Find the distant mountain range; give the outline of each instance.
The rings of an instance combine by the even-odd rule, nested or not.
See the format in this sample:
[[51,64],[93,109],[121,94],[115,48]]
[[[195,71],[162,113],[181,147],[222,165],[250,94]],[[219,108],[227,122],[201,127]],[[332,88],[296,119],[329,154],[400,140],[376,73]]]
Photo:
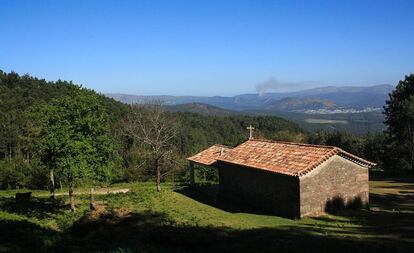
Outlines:
[[174,112],[192,112],[207,115],[224,116],[234,114],[261,115],[269,115],[278,116],[298,123],[302,128],[312,131],[323,129],[331,131],[346,131],[358,134],[372,133],[384,130],[382,108],[388,98],[388,94],[395,88],[390,85],[376,85],[367,87],[335,87],[331,86],[311,89],[296,92],[257,94],[244,94],[231,97],[215,96],[211,97],[201,96],[144,96],[120,94],[106,94],[108,96],[125,103],[142,103],[148,101],[161,100],[166,104],[167,110]]
[[[148,96],[121,94],[105,94],[108,96],[125,103],[142,103],[146,101],[161,100],[174,111],[173,106],[177,106],[176,111],[192,111],[196,112],[203,111],[208,114],[214,112],[221,114],[231,113],[231,111],[261,110],[266,111],[278,111],[304,113],[312,114],[347,113],[368,112],[381,110],[388,98],[388,94],[395,88],[391,85],[377,85],[366,87],[352,87],[348,86],[340,87],[331,86],[316,88],[294,92],[257,94],[244,94],[230,97],[216,96],[211,97],[203,96],[169,96],[165,95],[155,96]],[[206,107],[206,105],[217,107],[221,110]]]
[[184,104],[172,105],[167,106],[167,110],[171,112],[189,112],[196,113],[204,115],[225,116],[230,115],[239,114],[239,112],[231,110],[225,109],[207,104],[199,103],[188,103]]

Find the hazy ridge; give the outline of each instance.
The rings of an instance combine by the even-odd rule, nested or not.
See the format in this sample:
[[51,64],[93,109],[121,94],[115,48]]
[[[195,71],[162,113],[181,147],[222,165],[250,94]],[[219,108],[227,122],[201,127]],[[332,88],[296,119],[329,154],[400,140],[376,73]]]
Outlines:
[[262,95],[256,94],[243,94],[230,97],[218,96],[180,96],[158,95],[151,96],[135,95],[114,93],[106,94],[108,96],[124,103],[141,103],[152,100],[162,100],[167,105],[176,105],[192,103],[199,103],[206,104],[230,110],[242,111],[243,110],[269,110],[307,113],[311,109],[313,114],[317,110],[321,110],[320,114],[324,114],[332,110],[342,110],[346,113],[353,112],[349,109],[360,110],[366,110],[367,108],[378,109],[383,107],[390,91],[394,88],[392,85],[374,85],[376,86],[358,87],[345,86],[341,87],[329,86],[294,92],[278,93],[267,93]]

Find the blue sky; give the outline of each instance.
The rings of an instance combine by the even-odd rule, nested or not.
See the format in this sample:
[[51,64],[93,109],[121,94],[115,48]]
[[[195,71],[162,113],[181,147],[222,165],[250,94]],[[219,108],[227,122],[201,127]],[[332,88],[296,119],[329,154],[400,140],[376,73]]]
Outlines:
[[272,78],[276,81],[275,91],[296,90],[315,86],[336,85],[354,85],[395,84],[407,74],[414,72],[414,20],[412,16],[414,1],[391,0],[387,1],[340,0],[324,1],[200,1],[101,1],[18,1],[0,0],[0,69],[7,72],[13,70],[22,74],[26,73],[49,80],[66,79],[104,93],[111,92],[137,94],[206,95],[231,95],[256,92],[256,85]]

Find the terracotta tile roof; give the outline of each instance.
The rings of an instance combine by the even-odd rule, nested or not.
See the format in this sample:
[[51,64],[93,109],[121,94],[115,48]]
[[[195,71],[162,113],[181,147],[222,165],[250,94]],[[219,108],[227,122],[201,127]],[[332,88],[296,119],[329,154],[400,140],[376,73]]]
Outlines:
[[[309,172],[333,156],[338,155],[365,167],[370,167],[376,164],[346,152],[338,147],[296,143],[255,139],[247,141],[232,149],[228,147],[219,145],[215,145],[187,159],[194,162],[206,165],[214,165],[217,160],[263,170],[294,176],[302,176]],[[222,148],[224,149],[220,156]]]
[[212,146],[191,157],[187,158],[187,160],[204,165],[210,166],[215,164],[215,163],[219,157],[224,155],[226,152],[232,148],[227,146],[216,144]]
[[217,160],[249,167],[294,176],[301,176],[309,172],[321,164],[328,159],[337,154],[349,160],[351,160],[363,166],[369,167],[375,164],[346,152],[339,148],[331,146],[327,146],[306,144],[265,140],[249,140],[230,150],[223,156],[219,157]]

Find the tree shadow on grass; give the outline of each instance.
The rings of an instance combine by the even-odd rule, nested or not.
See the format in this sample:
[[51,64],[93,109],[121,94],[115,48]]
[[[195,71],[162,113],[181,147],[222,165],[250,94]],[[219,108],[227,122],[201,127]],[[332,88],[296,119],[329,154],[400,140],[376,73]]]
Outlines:
[[394,194],[370,194],[370,202],[376,207],[369,210],[340,210],[335,213],[336,216],[342,216],[347,217],[347,220],[341,222],[334,216],[328,216],[316,217],[312,219],[326,222],[327,223],[336,223],[340,226],[345,226],[349,221],[354,224],[358,224],[361,225],[353,230],[357,233],[366,236],[379,238],[378,240],[385,243],[396,244],[405,244],[413,249],[414,243],[414,230],[413,226],[414,222],[414,212],[412,212],[413,206],[407,205],[407,203],[412,203],[413,199],[411,199],[407,196],[403,196]]
[[373,243],[393,245],[404,245],[408,249],[414,250],[414,230],[412,226],[414,223],[414,214],[406,213],[401,213],[381,211],[372,211],[364,210],[362,211],[344,211],[336,215],[347,216],[347,220],[341,220],[334,216],[328,216],[314,217],[313,219],[325,222],[320,227],[323,229],[329,229],[327,224],[336,224],[338,228],[337,232],[341,234],[345,232],[340,227],[346,227],[350,223],[360,225],[352,229],[354,235],[360,235],[370,239]]
[[242,230],[238,230],[225,227],[211,227],[181,226],[170,223],[168,217],[161,213],[141,212],[143,213],[130,213],[121,217],[113,214],[104,214],[93,220],[86,220],[76,224],[66,232],[65,240],[76,246],[67,248],[67,252],[80,251],[109,251],[119,249],[123,249],[129,252],[141,251],[154,252],[282,252],[348,252],[352,251],[363,252],[377,252],[381,251],[394,252],[404,252],[406,248],[396,248],[399,244],[385,244],[370,240],[362,240],[355,237],[347,237],[331,235],[327,235],[322,228],[283,226],[272,228],[265,228]]
[[54,242],[52,241],[58,240],[58,234],[57,232],[40,226],[40,225],[30,222],[26,220],[6,220],[0,219],[0,252],[47,252],[50,244]]
[[409,194],[400,193],[396,194],[392,193],[378,194],[372,194],[371,192],[370,197],[371,206],[377,208],[384,210],[400,212],[409,211],[414,212],[414,196]]
[[64,203],[62,198],[57,199],[52,201],[50,198],[34,197],[30,198],[32,199],[26,200],[17,201],[12,197],[2,197],[0,200],[0,209],[9,213],[13,213],[41,219],[48,217],[55,214],[62,213],[66,210],[68,210],[68,208]]
[[[394,212],[386,211],[368,211],[350,212],[344,220],[334,216],[325,216],[312,219],[320,222],[314,223],[298,222],[293,225],[251,229],[236,229],[225,227],[204,227],[189,225],[178,225],[163,213],[145,212],[132,212],[118,209],[118,210],[88,212],[70,227],[62,231],[48,229],[26,220],[5,220],[0,218],[0,252],[230,252],[345,252],[413,252],[413,213],[403,213],[399,215]],[[60,209],[56,206],[54,211],[50,211],[48,200],[36,202],[24,206],[10,207],[8,202],[0,202],[1,210],[8,207],[11,213],[34,214],[27,208],[31,207],[41,212],[60,212],[66,208]],[[214,203],[214,194],[208,197],[215,189],[207,189],[207,196],[201,191],[184,188],[189,196],[193,196],[215,206],[221,206]],[[241,209],[229,209],[241,211]]]
[[16,221],[5,221],[0,219],[0,230],[9,232],[0,236],[0,252],[108,252],[251,252],[392,252],[410,252],[410,247],[402,243],[395,243],[389,239],[385,241],[381,239],[361,239],[351,235],[338,235],[326,233],[327,229],[323,227],[280,226],[271,228],[264,228],[240,230],[226,227],[204,227],[174,224],[164,213],[142,212],[115,212],[87,214],[67,230],[60,232],[49,230],[24,220]]

